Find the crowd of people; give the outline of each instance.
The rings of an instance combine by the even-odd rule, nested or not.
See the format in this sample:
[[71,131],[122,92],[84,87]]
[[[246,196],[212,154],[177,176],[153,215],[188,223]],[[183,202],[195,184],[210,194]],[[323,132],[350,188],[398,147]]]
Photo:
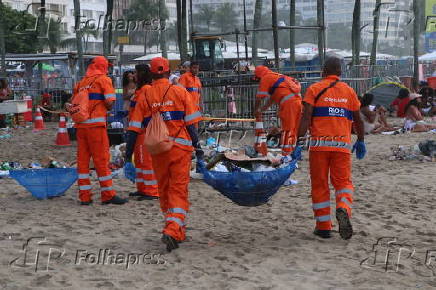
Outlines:
[[[374,106],[372,104],[374,100],[374,95],[369,93],[364,94],[361,98],[361,105],[360,112],[364,125],[366,134],[374,134],[391,131],[400,130],[418,132],[425,132],[436,129],[436,125],[428,123],[424,119],[424,117],[429,117],[434,118],[436,115],[436,106],[435,91],[425,82],[421,82],[419,93],[412,93],[406,88],[401,88],[395,100],[390,105],[390,109],[379,105]],[[388,123],[387,118],[390,112],[395,113],[395,116],[404,120],[402,127],[396,127]]]

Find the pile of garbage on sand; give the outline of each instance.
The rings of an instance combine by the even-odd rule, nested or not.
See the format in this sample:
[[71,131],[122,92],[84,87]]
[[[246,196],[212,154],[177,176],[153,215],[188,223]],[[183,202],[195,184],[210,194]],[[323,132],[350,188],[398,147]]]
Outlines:
[[413,146],[403,146],[399,145],[391,147],[392,154],[389,158],[389,161],[402,160],[418,160],[424,162],[436,162],[436,140],[426,140],[420,143]]

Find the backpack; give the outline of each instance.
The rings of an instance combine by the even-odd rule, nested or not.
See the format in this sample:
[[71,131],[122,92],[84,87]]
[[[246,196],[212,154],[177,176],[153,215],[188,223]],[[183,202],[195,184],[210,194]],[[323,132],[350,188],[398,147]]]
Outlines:
[[[148,152],[152,155],[157,155],[168,151],[174,146],[174,141],[170,139],[170,137],[167,126],[161,115],[161,113],[158,108],[156,111],[152,111],[152,115],[145,132],[144,145],[147,149]],[[163,104],[166,95],[168,91],[172,85],[170,85],[163,96],[161,104]],[[147,99],[145,99],[150,109],[152,109]]]
[[85,87],[79,88],[77,93],[73,95],[70,106],[67,106],[67,111],[71,114],[72,120],[76,123],[80,123],[84,122],[89,119],[92,112],[89,109],[89,90],[97,79],[96,77],[89,85]]

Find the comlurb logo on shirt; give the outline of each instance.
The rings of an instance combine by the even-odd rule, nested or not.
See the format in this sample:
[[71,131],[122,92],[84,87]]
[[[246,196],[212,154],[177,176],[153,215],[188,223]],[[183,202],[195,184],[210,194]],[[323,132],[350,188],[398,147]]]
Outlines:
[[174,104],[175,103],[171,100],[168,100],[168,101],[161,103],[162,102],[157,103],[153,103],[152,106],[153,108],[163,106],[173,106]]
[[344,98],[337,99],[337,98],[326,97],[325,99],[324,97],[324,101],[329,102],[343,103],[347,103],[348,101],[348,99]]

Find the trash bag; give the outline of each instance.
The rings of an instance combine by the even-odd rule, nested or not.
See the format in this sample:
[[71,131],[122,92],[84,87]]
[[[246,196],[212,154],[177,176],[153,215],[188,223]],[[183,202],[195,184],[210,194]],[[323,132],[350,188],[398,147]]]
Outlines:
[[420,142],[418,146],[422,154],[426,156],[430,156],[431,157],[436,156],[436,141],[434,140],[425,140],[427,141]]
[[231,200],[235,203],[241,206],[258,206],[264,204],[269,201],[274,194],[276,194],[279,189],[283,184],[291,175],[295,171],[297,160],[292,160],[287,166],[270,171],[248,172],[220,172],[207,170],[204,162],[200,162],[197,166],[200,168],[200,172],[204,174],[204,181],[209,185]]

